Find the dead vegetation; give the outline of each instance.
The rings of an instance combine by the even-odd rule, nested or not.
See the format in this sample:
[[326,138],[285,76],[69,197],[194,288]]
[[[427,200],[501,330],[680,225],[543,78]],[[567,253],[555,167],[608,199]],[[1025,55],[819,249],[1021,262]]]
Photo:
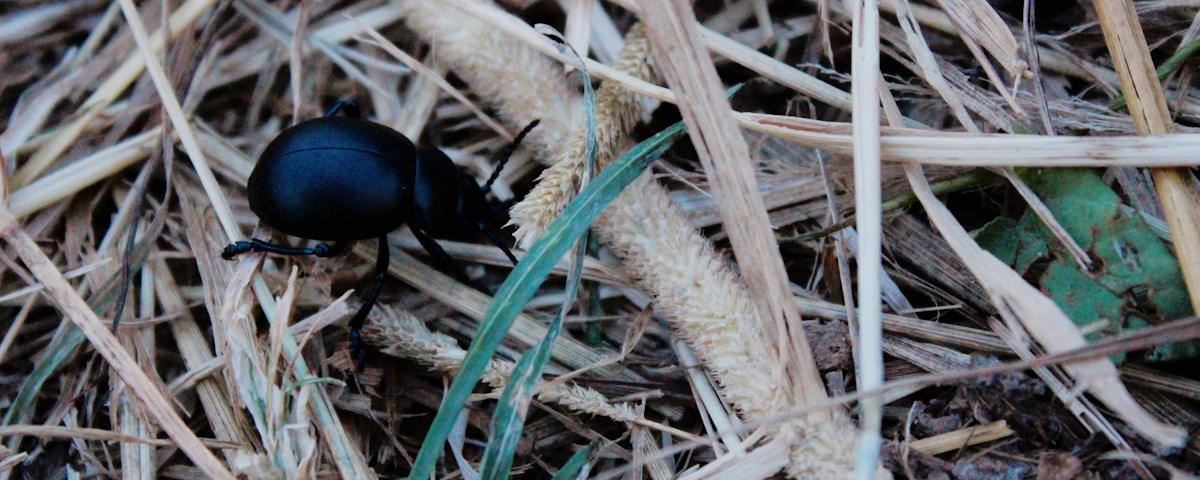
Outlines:
[[[12,1],[0,6],[1,247],[0,474],[3,478],[116,477],[372,478],[408,476],[440,408],[456,421],[433,445],[439,478],[504,478],[484,456],[505,430],[521,433],[510,448],[513,475],[548,479],[582,458],[584,476],[600,478],[849,478],[858,467],[858,478],[1182,478],[1200,470],[1200,446],[1189,435],[1199,424],[1200,384],[1188,346],[1200,333],[1191,305],[1200,303],[1200,248],[1200,195],[1191,169],[1200,151],[1200,96],[1189,57],[1199,24],[1195,5],[1185,2],[943,0],[928,2],[840,2],[570,0],[331,2],[69,0],[64,2]],[[246,205],[244,184],[264,146],[283,129],[344,98],[357,99],[373,120],[447,152],[463,168],[484,180],[514,133],[536,118],[542,122],[500,176],[494,196],[517,204],[489,221],[516,226],[505,239],[532,251],[595,173],[588,168],[587,151],[603,171],[639,142],[683,119],[690,135],[622,191],[590,225],[599,243],[581,266],[583,285],[536,389],[511,399],[500,394],[523,370],[516,362],[551,330],[574,266],[564,259],[525,307],[493,357],[471,373],[482,378],[462,413],[442,406],[451,381],[469,362],[472,333],[490,324],[492,296],[512,269],[501,252],[483,243],[442,242],[482,290],[435,270],[407,229],[391,234],[387,284],[366,329],[367,369],[354,373],[344,326],[372,269],[373,241],[331,259],[248,255],[226,262],[219,253],[231,241],[269,235]],[[576,52],[591,52],[585,68],[597,89],[590,105],[576,63],[532,24],[558,28]],[[522,422],[500,421],[511,407],[530,407]],[[110,331],[122,291],[126,296],[116,336]]]

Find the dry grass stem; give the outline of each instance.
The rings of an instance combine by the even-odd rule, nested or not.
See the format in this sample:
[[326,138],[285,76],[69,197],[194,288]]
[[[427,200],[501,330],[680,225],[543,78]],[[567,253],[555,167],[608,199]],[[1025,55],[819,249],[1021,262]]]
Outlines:
[[[941,132],[892,127],[884,127],[882,131],[881,150],[883,160],[931,165],[986,167],[1163,167],[1192,165],[1195,161],[1190,152],[1200,147],[1200,134],[1181,133],[1155,136],[1054,137],[1044,136],[996,134],[970,134],[959,132]],[[847,123],[829,122],[762,114],[738,113],[741,123],[746,128],[838,154],[850,154],[852,149],[851,125]]]
[[824,399],[824,392],[803,335],[789,335],[787,325],[798,323],[799,317],[791,303],[787,301],[787,277],[773,240],[762,198],[754,184],[754,174],[748,162],[749,150],[729,116],[731,110],[711,61],[705,52],[687,46],[699,45],[699,31],[694,29],[696,22],[689,6],[681,2],[665,3],[643,3],[643,13],[659,69],[678,96],[685,96],[694,100],[680,105],[682,114],[689,127],[689,134],[706,171],[731,241],[757,312],[739,320],[750,324],[745,326],[746,341],[763,343],[747,348],[767,354],[766,361],[773,366],[771,382],[789,389],[802,401]]
[[[991,5],[981,0],[967,0],[965,1],[937,1],[939,5],[963,37],[968,37],[994,57],[1003,68],[1014,78],[1024,75],[1027,65],[1021,57],[1016,40],[1007,26]],[[1005,84],[993,78],[999,88]],[[986,60],[976,55],[977,60]],[[898,7],[901,0],[897,0]]]
[[[1155,76],[1154,67],[1138,18],[1131,1],[1095,1],[1097,16],[1128,102],[1130,115],[1140,135],[1161,135],[1171,133],[1174,128],[1161,85]],[[1180,245],[1190,245],[1200,241],[1200,216],[1196,213],[1200,205],[1200,189],[1188,171],[1173,169],[1156,169],[1151,172],[1173,239]],[[1179,261],[1194,309],[1200,307],[1200,253],[1194,249],[1183,248],[1178,250]]]
[[[0,373],[0,477],[403,478],[445,446],[427,440],[445,434],[450,448],[432,465],[439,478],[488,476],[498,432],[512,433],[513,478],[550,478],[574,458],[585,461],[581,476],[600,479],[933,478],[1048,478],[1068,467],[1078,477],[1151,478],[1200,472],[1200,449],[1183,436],[1199,427],[1200,374],[1188,369],[1200,347],[1200,317],[1186,317],[1200,301],[1200,184],[1194,177],[1200,143],[1200,79],[1189,56],[1200,24],[1193,4],[1120,0],[1086,2],[938,1],[428,0],[327,2],[70,0],[7,2],[0,10]],[[248,179],[269,143],[288,127],[322,115],[337,100],[355,100],[366,118],[447,154],[460,174],[435,189],[498,173],[485,196],[493,207],[476,216],[449,207],[394,213],[412,228],[419,212],[470,222],[439,241],[456,272],[402,225],[381,244],[287,237],[249,208]],[[598,214],[577,293],[563,290],[574,263],[562,258],[519,311],[489,362],[469,407],[431,425],[479,332],[495,293],[516,268],[496,244],[534,246],[583,188],[589,122],[599,169],[609,168],[633,146],[683,119],[689,132]],[[539,343],[566,298],[576,298],[529,398],[497,402],[519,359]],[[373,286],[378,247],[391,257],[365,335],[365,368],[358,371],[345,324]],[[229,241],[252,238],[296,248],[338,242],[349,254],[326,257],[251,252],[229,262],[220,255]],[[542,122],[498,170],[512,134],[536,119]],[[570,59],[540,33],[555,31],[584,58]],[[506,428],[510,405],[529,401],[520,429]],[[306,196],[313,210],[347,202],[341,195]],[[372,153],[423,169],[428,164],[384,150]],[[596,94],[586,104],[580,79],[589,77]]]
[[[12,183],[19,186],[28,184],[47,169],[107,107],[113,103],[146,68],[145,56],[131,53],[128,58],[102,83],[93,92],[83,103],[82,111],[76,113],[70,123],[57,129],[53,138],[31,156],[22,169],[14,173]],[[190,0],[176,9],[169,20],[169,24],[172,34],[176,34],[187,25],[194,21],[214,4],[214,0]],[[164,32],[157,31],[147,39],[153,52],[160,50],[165,42]]]
[[161,141],[162,128],[152,128],[145,132],[75,162],[71,168],[61,169],[41,177],[27,185],[12,192],[8,199],[10,210],[17,218],[22,218],[36,211],[67,198],[85,188],[103,180],[149,155],[149,149]]
[[680,367],[685,370],[688,381],[710,437],[715,435],[721,439],[725,447],[714,449],[719,453],[723,450],[727,450],[733,454],[745,454],[742,444],[744,439],[740,437],[734,424],[736,416],[731,416],[729,406],[720,399],[714,381],[705,371],[701,362],[696,357],[691,348],[681,341],[673,341],[672,346],[677,356],[680,360]]
[[229,239],[241,238],[241,233],[212,171],[198,144],[191,125],[181,108],[178,99],[162,66],[155,56],[155,49],[147,35],[136,7],[131,0],[120,0],[120,4],[140,52],[144,58],[145,66],[153,81],[161,101],[184,148],[192,162],[195,172],[211,201],[216,215]]
[[[1086,342],[1078,329],[1054,303],[1021,279],[1013,270],[979,247],[932,194],[918,166],[906,166],[914,189],[934,224],[989,293],[994,304],[1010,329],[1023,327],[1048,352],[1055,353],[1085,346]],[[1135,402],[1120,382],[1114,364],[1105,359],[1065,364],[1063,369],[1145,436],[1163,445],[1180,445],[1183,439],[1184,431],[1178,427],[1164,424],[1151,416]]]
[[[380,348],[383,353],[415,361],[446,375],[454,375],[459,369],[467,351],[458,346],[456,341],[447,335],[431,332],[410,313],[387,307],[382,307],[363,331],[364,339]],[[604,416],[619,422],[640,422],[641,418],[632,406],[624,403],[611,403],[601,394],[591,389],[575,385],[552,383],[541,387],[536,397],[543,402],[557,403],[577,412]],[[482,380],[497,391],[502,389],[512,375],[514,363],[492,359]]]
[[971,427],[913,441],[908,443],[906,447],[931,455],[936,455],[961,449],[967,446],[981,444],[1012,436],[1016,433],[1002,420],[1001,420],[987,424]]
[[1122,378],[1126,381],[1143,385],[1162,391],[1171,393],[1185,398],[1200,399],[1200,383],[1195,380],[1166,373],[1135,365],[1126,365],[1121,368]]
[[235,478],[220,462],[199,440],[191,430],[176,414],[169,403],[147,375],[143,372],[91,309],[66,281],[57,268],[38,248],[34,242],[21,228],[15,217],[5,209],[0,209],[0,237],[12,248],[33,273],[46,287],[46,291],[66,318],[87,335],[92,344],[133,392],[149,414],[157,421],[159,425],[206,474],[213,478]]

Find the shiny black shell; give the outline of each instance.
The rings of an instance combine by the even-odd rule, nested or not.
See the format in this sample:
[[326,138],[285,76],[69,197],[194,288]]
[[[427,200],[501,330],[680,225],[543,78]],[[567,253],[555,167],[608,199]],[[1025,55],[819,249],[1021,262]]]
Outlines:
[[397,229],[407,221],[413,209],[413,191],[417,167],[417,149],[408,138],[388,127],[361,119],[345,117],[324,117],[306,121],[287,129],[271,142],[261,156],[246,185],[250,209],[266,224],[286,234],[308,239],[339,241],[377,238]]

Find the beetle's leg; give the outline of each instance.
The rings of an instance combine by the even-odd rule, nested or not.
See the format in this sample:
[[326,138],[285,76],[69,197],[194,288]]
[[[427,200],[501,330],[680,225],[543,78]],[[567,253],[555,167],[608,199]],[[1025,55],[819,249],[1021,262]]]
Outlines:
[[342,110],[348,117],[357,118],[362,118],[361,110],[358,103],[355,100],[343,99],[334,104],[325,114],[326,117],[332,117]]
[[515,199],[510,199],[502,201],[493,201],[488,204],[490,213],[495,214],[508,211],[515,203]]
[[379,237],[375,274],[372,290],[349,323],[349,345],[351,356],[355,363],[357,371],[362,371],[365,365],[365,357],[362,344],[361,329],[367,317],[377,300],[382,288],[383,282],[386,277],[387,269],[389,262],[389,248],[386,235]]
[[515,266],[518,262],[518,260],[509,248],[502,242],[500,240],[481,220],[477,224],[478,228],[493,244],[501,249]]
[[311,255],[319,257],[328,257],[337,255],[345,251],[346,245],[342,243],[336,243],[331,246],[324,243],[320,243],[310,248],[297,248],[278,245],[259,239],[252,239],[248,241],[241,241],[228,245],[221,254],[222,258],[226,260],[231,260],[238,255],[249,252],[265,252],[283,255]]
[[459,264],[451,257],[445,251],[432,237],[420,229],[410,226],[411,231],[425,250],[430,254],[434,261],[436,267],[440,270],[450,272],[456,279],[465,284],[470,285],[474,285]]

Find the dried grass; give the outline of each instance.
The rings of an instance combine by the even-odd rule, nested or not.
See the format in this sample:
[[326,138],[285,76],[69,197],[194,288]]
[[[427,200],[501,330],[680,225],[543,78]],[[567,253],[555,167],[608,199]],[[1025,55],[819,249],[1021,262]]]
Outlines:
[[[1095,1],[1076,12],[1038,13],[1035,39],[1026,38],[1019,12],[977,0],[856,2],[862,9],[829,0],[704,2],[615,0],[511,1],[500,7],[480,0],[325,2],[75,0],[68,2],[16,2],[0,8],[0,156],[4,208],[0,208],[1,412],[0,477],[64,475],[344,478],[403,476],[491,298],[405,252],[420,250],[407,231],[392,235],[388,284],[364,334],[371,345],[366,372],[353,373],[342,325],[376,248],[367,241],[345,257],[318,259],[248,255],[227,263],[217,255],[228,241],[270,234],[247,208],[243,186],[261,149],[276,133],[341,98],[355,98],[380,122],[440,147],[477,178],[484,179],[513,131],[541,119],[493,191],[520,200],[509,215],[516,244],[530,246],[574,197],[584,174],[584,106],[568,61],[529,25],[535,19],[561,28],[598,83],[594,126],[601,169],[678,113],[689,126],[691,148],[677,148],[619,196],[593,225],[604,247],[584,265],[587,299],[554,349],[517,450],[515,473],[548,479],[580,446],[599,441],[587,471],[596,478],[850,478],[858,461],[858,478],[967,476],[988,465],[1013,475],[1051,467],[1021,461],[1074,452],[1087,474],[1142,478],[1200,469],[1200,447],[1183,436],[1200,423],[1196,372],[1134,363],[1116,367],[1104,354],[1165,343],[1170,333],[1128,334],[1089,350],[1082,331],[1034,284],[980,248],[967,231],[1011,210],[1033,210],[1052,231],[1059,222],[1018,176],[1026,168],[1102,168],[1130,210],[1168,227],[1193,304],[1200,304],[1200,189],[1191,171],[1200,147],[1200,91],[1189,68],[1160,84],[1152,60],[1183,48],[1176,31],[1195,17],[1194,8],[1166,2]],[[487,371],[438,477],[462,476],[481,456],[494,403],[518,357],[546,335],[545,320],[561,300],[564,265],[518,319]],[[506,273],[507,260],[490,246],[444,242],[479,285],[495,288]],[[135,268],[120,329],[109,327],[124,265]],[[932,193],[977,168],[1000,174],[948,197]],[[1088,252],[1059,229],[1077,264],[1096,268]],[[1174,340],[1200,337],[1196,321],[1175,319]],[[737,80],[755,77],[730,101],[723,91]],[[1127,110],[1107,107],[1118,93],[1129,99]]]

